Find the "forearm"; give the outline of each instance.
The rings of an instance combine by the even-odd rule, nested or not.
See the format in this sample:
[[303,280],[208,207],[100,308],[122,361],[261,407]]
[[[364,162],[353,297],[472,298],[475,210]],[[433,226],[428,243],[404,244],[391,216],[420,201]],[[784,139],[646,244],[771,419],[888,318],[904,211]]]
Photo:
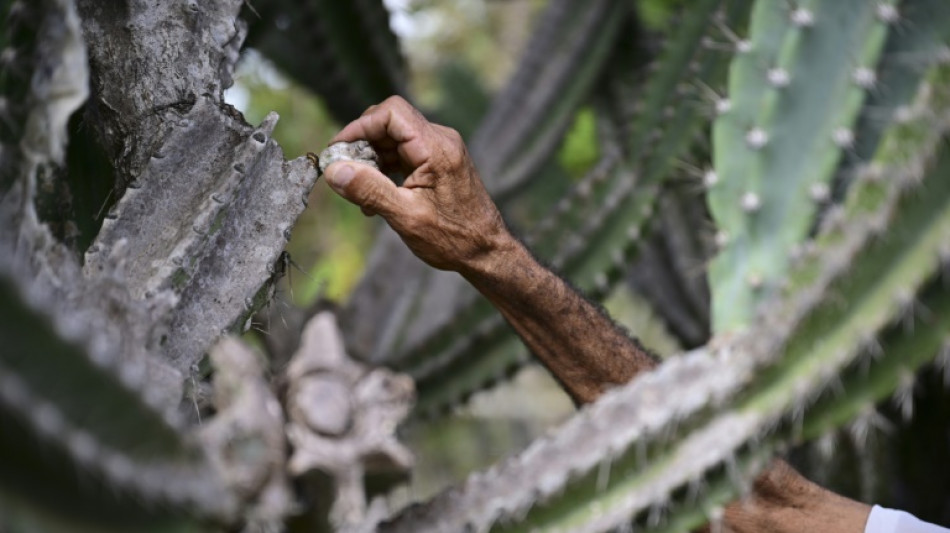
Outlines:
[[[461,273],[495,305],[535,355],[544,363],[578,403],[592,402],[609,387],[627,382],[640,372],[656,367],[657,362],[596,307],[588,302],[561,279],[538,263],[523,246],[512,238],[507,238],[487,257],[473,263]],[[725,509],[725,531],[732,533],[863,533],[870,507],[826,490],[804,478],[783,461],[777,460],[755,480],[753,491],[745,500],[734,502]]]
[[658,362],[633,340],[596,306],[586,300],[559,277],[538,263],[524,247],[508,234],[488,255],[471,263],[460,273],[494,304],[530,349],[562,384],[577,403],[586,403],[595,400],[609,387],[625,383],[642,371],[654,368]]

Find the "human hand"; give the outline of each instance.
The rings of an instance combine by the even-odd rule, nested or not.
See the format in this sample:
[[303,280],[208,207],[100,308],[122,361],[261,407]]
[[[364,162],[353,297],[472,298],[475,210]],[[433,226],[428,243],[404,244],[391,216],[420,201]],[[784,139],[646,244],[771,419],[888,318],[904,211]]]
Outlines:
[[[334,137],[330,143],[368,140],[380,156],[381,172],[361,163],[339,162],[329,165],[325,174],[327,182],[333,190],[362,209],[365,214],[382,216],[417,256],[435,268],[463,272],[474,267],[493,252],[506,246],[512,240],[496,207],[485,190],[461,137],[455,130],[429,122],[405,100],[396,96],[368,109],[362,116],[349,124]],[[398,171],[407,176],[402,186],[397,186],[382,173]]]

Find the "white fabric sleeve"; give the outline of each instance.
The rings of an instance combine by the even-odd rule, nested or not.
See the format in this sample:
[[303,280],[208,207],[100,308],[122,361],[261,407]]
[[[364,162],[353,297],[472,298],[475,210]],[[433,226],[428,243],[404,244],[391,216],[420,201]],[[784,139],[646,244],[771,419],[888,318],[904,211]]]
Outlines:
[[865,533],[950,533],[950,530],[942,527],[921,521],[912,515],[906,512],[888,509],[878,506],[874,506],[868,518],[865,530]]

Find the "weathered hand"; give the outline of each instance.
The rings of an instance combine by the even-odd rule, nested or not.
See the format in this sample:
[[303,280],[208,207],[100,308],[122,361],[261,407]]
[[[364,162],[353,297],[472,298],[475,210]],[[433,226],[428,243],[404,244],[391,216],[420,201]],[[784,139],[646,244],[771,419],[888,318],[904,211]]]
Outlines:
[[460,135],[452,129],[428,122],[420,113],[401,97],[391,97],[379,105],[370,107],[363,115],[340,131],[331,142],[368,140],[378,152],[384,172],[400,171],[407,176],[403,186],[397,186],[381,172],[360,163],[337,162],[327,168],[326,179],[331,188],[346,199],[360,206],[365,214],[382,216],[416,255],[433,267],[463,273],[512,240],[497,209],[484,188]]

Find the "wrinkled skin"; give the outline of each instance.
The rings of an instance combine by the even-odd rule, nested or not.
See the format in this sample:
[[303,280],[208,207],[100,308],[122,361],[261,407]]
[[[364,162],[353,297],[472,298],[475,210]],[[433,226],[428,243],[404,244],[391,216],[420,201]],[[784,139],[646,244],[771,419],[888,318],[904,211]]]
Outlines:
[[[458,132],[429,122],[405,100],[395,97],[369,109],[359,118],[348,125],[330,142],[368,140],[379,153],[383,172],[400,172],[408,177],[401,188],[367,164],[335,163],[327,168],[326,181],[339,195],[360,206],[365,214],[382,216],[417,256],[435,268],[459,272],[496,306],[529,348],[542,361],[577,403],[593,402],[606,390],[656,366],[659,362],[594,305],[537,262],[507,230],[501,216],[486,191]],[[755,533],[862,533],[871,508],[829,492],[805,479],[779,459],[755,481],[750,495],[724,509],[724,530]]]

